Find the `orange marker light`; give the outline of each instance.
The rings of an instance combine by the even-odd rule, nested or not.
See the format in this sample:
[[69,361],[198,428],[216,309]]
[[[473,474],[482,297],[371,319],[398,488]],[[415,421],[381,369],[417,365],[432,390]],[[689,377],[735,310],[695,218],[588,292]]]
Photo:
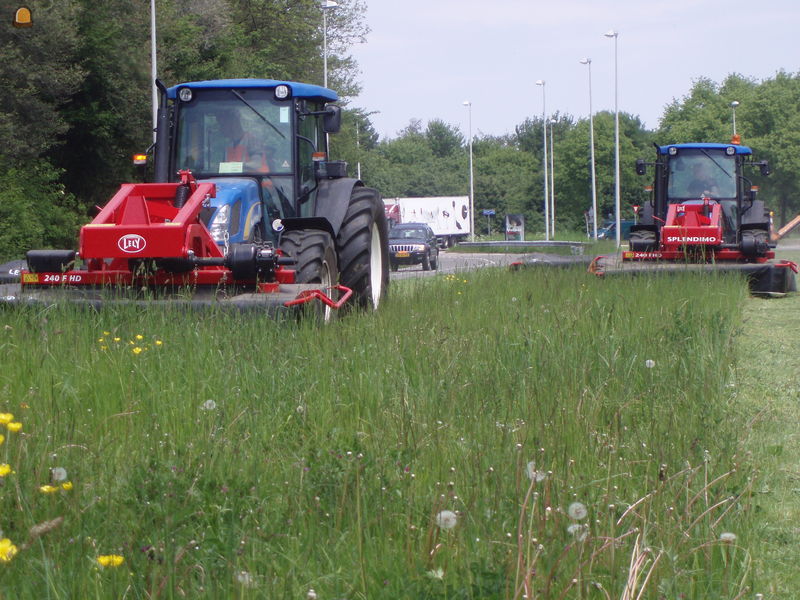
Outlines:
[[20,28],[32,26],[32,14],[30,9],[24,6],[17,9],[14,16],[13,25]]
[[147,155],[145,154],[134,154],[133,157],[133,164],[136,165],[145,165],[147,162]]

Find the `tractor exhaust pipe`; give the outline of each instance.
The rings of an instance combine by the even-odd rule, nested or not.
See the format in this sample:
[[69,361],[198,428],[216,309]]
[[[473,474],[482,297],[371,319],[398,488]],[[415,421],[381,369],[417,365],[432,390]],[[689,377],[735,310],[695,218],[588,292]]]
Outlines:
[[155,84],[160,93],[160,100],[157,115],[155,153],[154,182],[170,182],[169,165],[170,126],[169,119],[169,111],[167,95],[167,88],[160,79],[156,79]]

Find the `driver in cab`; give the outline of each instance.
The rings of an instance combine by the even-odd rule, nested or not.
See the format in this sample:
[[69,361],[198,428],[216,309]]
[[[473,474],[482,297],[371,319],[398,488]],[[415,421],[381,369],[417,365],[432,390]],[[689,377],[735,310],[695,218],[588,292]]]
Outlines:
[[255,172],[266,173],[270,172],[264,145],[250,133],[244,130],[241,124],[240,117],[236,111],[226,111],[217,115],[217,120],[220,126],[221,133],[225,140],[225,148],[224,163],[230,163],[228,168],[232,170],[232,165],[241,165],[239,172]]
[[702,163],[696,163],[693,167],[692,177],[693,178],[688,187],[688,192],[690,196],[700,198],[709,197],[707,198],[719,197],[720,192],[718,183],[714,177],[709,171],[709,165]]

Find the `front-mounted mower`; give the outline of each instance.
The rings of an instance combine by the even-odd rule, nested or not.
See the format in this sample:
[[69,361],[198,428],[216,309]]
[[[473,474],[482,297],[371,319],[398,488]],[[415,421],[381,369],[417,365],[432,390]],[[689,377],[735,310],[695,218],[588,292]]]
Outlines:
[[184,83],[167,89],[158,81],[161,97],[153,156],[153,183],[125,184],[92,221],[81,229],[78,250],[33,250],[27,253],[27,264],[13,283],[0,283],[0,298],[7,302],[51,302],[60,298],[98,304],[120,299],[145,303],[184,301],[192,305],[228,305],[240,308],[281,309],[313,302],[322,304],[325,314],[347,302],[377,309],[389,282],[388,232],[380,193],[347,176],[345,162],[328,160],[327,136],[339,131],[341,114],[334,91],[314,85],[282,81],[241,79]]
[[649,165],[656,168],[651,200],[642,207],[638,224],[631,227],[629,250],[614,256],[600,256],[593,261],[590,270],[598,275],[627,274],[692,270],[739,273],[747,277],[751,292],[766,295],[782,295],[795,289],[796,264],[786,261],[774,261],[774,252],[770,240],[770,215],[756,195],[757,189],[746,176],[746,168],[758,167],[762,175],[769,175],[767,162],[752,162],[752,150],[735,142],[730,144],[695,143],[657,146],[656,162],[648,163],[640,159],[636,163],[637,174],[644,175]]

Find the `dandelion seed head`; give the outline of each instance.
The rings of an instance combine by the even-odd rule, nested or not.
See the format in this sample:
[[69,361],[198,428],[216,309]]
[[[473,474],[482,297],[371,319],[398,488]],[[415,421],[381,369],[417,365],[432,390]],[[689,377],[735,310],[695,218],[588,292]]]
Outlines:
[[55,483],[59,483],[67,480],[67,472],[65,468],[61,467],[55,467],[50,470],[51,481]]
[[205,411],[210,411],[215,410],[217,406],[216,402],[212,399],[208,399],[201,405],[201,409]]
[[647,359],[644,364],[646,368],[650,369],[654,368],[655,364],[655,361],[651,359]]
[[732,543],[736,542],[737,538],[736,534],[731,532],[723,532],[719,538],[721,542],[726,543]]
[[535,461],[531,461],[527,463],[526,471],[527,475],[530,480],[538,483],[544,480],[548,477],[548,472],[536,470],[536,466]]
[[588,511],[586,507],[583,503],[579,502],[574,502],[569,505],[567,511],[567,515],[574,520],[582,520],[588,516]]
[[436,525],[441,529],[447,530],[452,529],[457,525],[458,518],[455,512],[448,510],[441,510],[436,516]]

